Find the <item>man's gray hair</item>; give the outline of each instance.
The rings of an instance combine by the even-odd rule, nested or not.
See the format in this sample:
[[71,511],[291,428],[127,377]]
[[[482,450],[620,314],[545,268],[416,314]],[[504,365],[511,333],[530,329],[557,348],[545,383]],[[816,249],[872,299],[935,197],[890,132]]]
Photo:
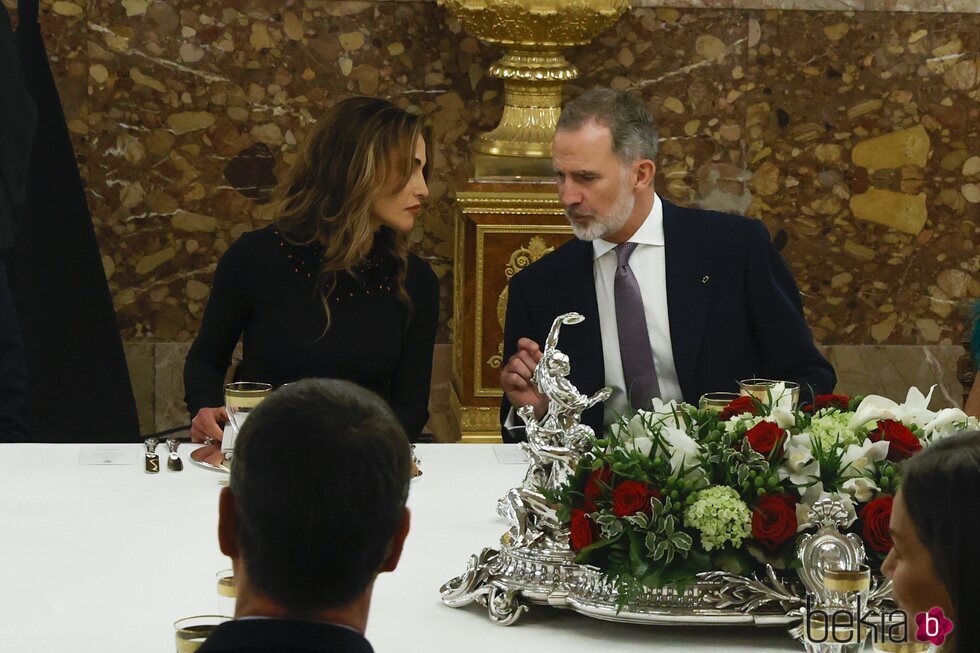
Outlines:
[[597,88],[586,92],[566,104],[559,118],[556,129],[560,131],[575,131],[592,120],[610,129],[613,143],[613,151],[624,163],[629,164],[640,159],[649,159],[654,162],[658,151],[658,138],[657,127],[651,114],[640,99],[624,91],[617,92],[606,88]]

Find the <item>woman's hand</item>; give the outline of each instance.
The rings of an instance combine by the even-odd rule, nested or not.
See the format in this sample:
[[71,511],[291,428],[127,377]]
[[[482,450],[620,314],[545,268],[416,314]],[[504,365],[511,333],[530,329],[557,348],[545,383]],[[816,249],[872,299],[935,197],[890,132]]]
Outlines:
[[203,407],[198,412],[191,422],[190,436],[193,442],[221,441],[223,436],[223,426],[228,420],[226,412],[223,407]]

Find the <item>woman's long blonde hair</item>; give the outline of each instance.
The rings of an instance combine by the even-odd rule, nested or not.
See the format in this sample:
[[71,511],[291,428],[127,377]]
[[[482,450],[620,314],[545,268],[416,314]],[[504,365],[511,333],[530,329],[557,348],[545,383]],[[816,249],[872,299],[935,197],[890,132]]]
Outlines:
[[[405,289],[407,266],[407,249],[405,237],[384,226],[375,234],[372,229],[370,210],[372,202],[395,180],[399,189],[408,182],[414,166],[414,148],[418,138],[428,136],[423,118],[380,98],[352,97],[339,102],[321,119],[305,142],[295,163],[280,183],[274,196],[277,207],[277,223],[284,240],[295,245],[321,244],[324,248],[324,262],[316,277],[316,287],[326,314],[326,330],[330,328],[331,317],[328,301],[337,286],[338,274],[351,271],[368,256],[373,243],[397,261],[397,296],[411,311],[411,302]],[[422,172],[427,179],[430,158]]]

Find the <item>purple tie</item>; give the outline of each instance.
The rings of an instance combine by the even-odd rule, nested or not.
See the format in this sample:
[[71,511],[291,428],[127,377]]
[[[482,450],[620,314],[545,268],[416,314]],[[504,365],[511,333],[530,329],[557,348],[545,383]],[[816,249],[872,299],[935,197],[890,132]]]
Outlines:
[[614,295],[620,351],[625,380],[626,393],[631,405],[635,408],[649,409],[652,398],[660,394],[639,284],[628,262],[638,243],[627,242],[616,245],[617,265],[614,283]]

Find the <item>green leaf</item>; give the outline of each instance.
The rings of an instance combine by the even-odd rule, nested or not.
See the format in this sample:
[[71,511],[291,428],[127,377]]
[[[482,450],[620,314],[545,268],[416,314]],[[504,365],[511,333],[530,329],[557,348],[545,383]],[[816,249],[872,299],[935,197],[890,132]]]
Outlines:
[[676,549],[686,552],[690,551],[693,544],[693,539],[688,533],[681,531],[677,531],[671,538],[671,542]]
[[656,533],[651,532],[646,535],[645,540],[645,545],[648,551],[651,555],[655,550],[658,542],[658,537]]
[[578,552],[576,557],[576,561],[580,561],[582,557],[592,552],[609,546],[619,540],[618,536],[613,538],[604,538],[596,541],[588,545]]

